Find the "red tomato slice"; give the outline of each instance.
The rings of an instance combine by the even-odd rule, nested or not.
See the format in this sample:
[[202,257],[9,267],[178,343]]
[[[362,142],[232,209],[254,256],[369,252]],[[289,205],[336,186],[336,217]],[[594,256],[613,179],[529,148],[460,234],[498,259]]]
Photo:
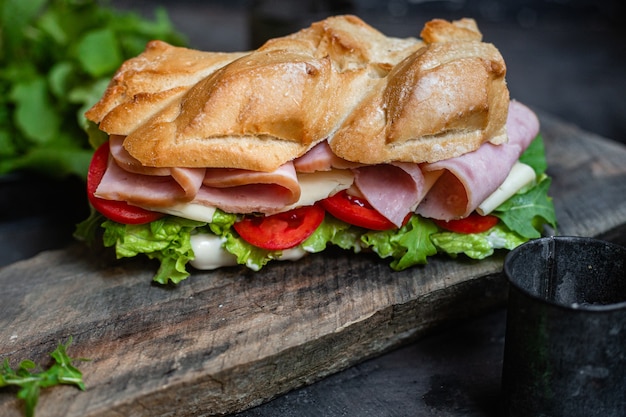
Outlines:
[[96,150],[91,161],[87,177],[87,190],[88,200],[96,210],[109,219],[124,224],[145,224],[165,216],[161,213],[153,212],[142,208],[130,205],[123,201],[108,200],[96,197],[94,194],[103,177],[107,167],[109,155],[109,144],[107,141]]
[[[327,211],[340,220],[344,221],[353,225],[373,230],[387,230],[396,228],[396,225],[386,218],[376,210],[365,200],[349,194],[344,190],[336,194],[321,201],[322,205]],[[405,221],[410,217],[409,213]]]
[[474,212],[467,217],[462,219],[446,221],[442,220],[434,220],[435,223],[442,228],[454,232],[467,234],[485,232],[497,224],[499,220],[496,216],[488,215],[483,216],[475,212]]
[[233,226],[240,236],[249,243],[260,248],[271,250],[279,250],[291,248],[301,243],[314,232],[324,219],[325,213],[324,209],[318,205],[297,208],[283,213],[266,216],[246,216],[240,221]]

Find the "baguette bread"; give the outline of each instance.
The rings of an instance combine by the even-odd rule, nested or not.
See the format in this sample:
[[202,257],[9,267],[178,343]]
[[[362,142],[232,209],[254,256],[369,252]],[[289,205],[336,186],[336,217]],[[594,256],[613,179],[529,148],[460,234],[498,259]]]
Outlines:
[[453,23],[437,20],[427,23],[421,35],[425,42],[425,46],[402,61],[379,83],[371,91],[367,98],[360,102],[329,142],[334,153],[341,158],[366,164],[374,164],[396,161],[417,163],[438,161],[458,156],[476,150],[486,140],[498,145],[507,141],[505,126],[509,103],[509,95],[505,80],[506,68],[500,53],[493,45],[481,42],[481,35],[472,20],[466,19]]
[[397,161],[421,162],[445,159],[477,149],[484,142],[502,143],[507,140],[504,128],[509,99],[505,81],[506,66],[496,48],[483,42],[473,20],[467,19],[452,23],[440,20],[428,22],[421,34],[421,39],[387,37],[354,16],[337,16],[323,20],[291,35],[271,40],[255,51],[228,54],[195,51],[155,41],[139,56],[126,62],[115,75],[103,98],[85,115],[107,133],[125,136],[123,147],[143,165],[154,167],[218,167],[268,171],[300,156],[326,138],[337,156],[351,161],[370,164]]

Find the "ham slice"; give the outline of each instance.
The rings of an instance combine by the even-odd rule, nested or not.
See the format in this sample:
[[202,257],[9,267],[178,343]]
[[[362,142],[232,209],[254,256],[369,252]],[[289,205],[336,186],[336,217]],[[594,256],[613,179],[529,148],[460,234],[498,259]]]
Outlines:
[[401,227],[406,215],[414,210],[425,194],[425,180],[419,165],[410,163],[397,163],[393,164],[384,164],[361,167],[355,170],[355,185],[371,206],[397,226]]
[[105,199],[127,201],[129,204],[141,206],[164,207],[183,202],[188,202],[194,198],[195,194],[191,195],[171,176],[138,174],[127,171],[119,167],[113,158],[109,158],[107,169],[95,193],[96,196]]
[[486,197],[492,194],[505,179],[512,167],[539,132],[539,121],[534,113],[527,107],[516,101],[511,100],[506,125],[509,141],[501,145],[485,143],[478,150],[450,159],[427,164],[423,166],[424,171],[433,172],[440,171],[441,175],[417,209],[417,213],[425,217],[446,220],[456,219],[465,217],[472,213]]
[[280,185],[292,191],[294,195],[299,197],[299,187],[296,172],[293,163],[289,162],[284,164],[274,171],[269,172],[253,171],[241,169],[219,168],[211,168],[207,169],[203,182],[204,185],[219,188],[225,188],[253,184],[275,184]]
[[318,171],[329,171],[332,169],[348,169],[357,167],[361,165],[357,163],[348,161],[338,157],[332,151],[327,141],[323,141],[315,146],[302,156],[294,160],[294,165],[297,172],[306,173],[310,173]]
[[202,185],[206,170],[199,168],[170,168],[171,176],[176,182],[185,192],[185,198],[192,198],[198,191]]
[[207,206],[216,207],[228,212],[237,213],[246,213],[259,212],[271,214],[279,211],[284,207],[299,201],[301,190],[293,163],[289,162],[270,172],[263,172],[238,169],[224,169],[216,168],[207,170],[202,186],[193,202]]
[[295,203],[297,200],[293,201],[293,194],[288,189],[276,184],[251,184],[228,188],[208,187],[204,186],[200,188],[196,197],[191,203],[204,205],[210,207],[217,207],[227,212],[244,214],[257,212],[260,213],[273,214],[281,211],[284,206]]
[[171,174],[170,168],[160,168],[143,166],[140,162],[129,154],[123,147],[125,136],[117,135],[110,135],[109,140],[109,146],[111,157],[114,159],[118,166],[127,171],[140,174],[162,176],[167,176]]
[[152,208],[165,208],[181,203],[191,203],[220,208],[226,211],[237,213],[276,212],[285,206],[297,202],[301,191],[293,164],[287,163],[272,172],[262,172],[232,169],[174,168],[143,168],[122,147],[123,137],[116,137],[110,142],[111,152],[107,169],[95,193],[98,197],[111,200],[122,200],[134,205]]
[[[123,147],[124,136],[116,135],[111,135],[109,139],[109,145],[111,158],[118,166],[129,173],[139,174],[151,176],[170,177],[181,187],[184,193],[184,197],[179,197],[177,191],[175,199],[184,201],[193,199],[201,185],[207,169],[201,168],[169,168],[165,167],[161,168],[143,166],[140,162],[129,154]],[[149,180],[159,184],[166,182],[163,178],[161,181],[143,179],[144,186]],[[150,200],[156,199],[158,200],[162,197],[151,196],[144,197]],[[104,196],[105,190],[105,186],[98,191]],[[125,176],[126,181],[130,181],[130,176]],[[115,175],[122,175],[120,172]],[[159,204],[160,207],[165,204]]]

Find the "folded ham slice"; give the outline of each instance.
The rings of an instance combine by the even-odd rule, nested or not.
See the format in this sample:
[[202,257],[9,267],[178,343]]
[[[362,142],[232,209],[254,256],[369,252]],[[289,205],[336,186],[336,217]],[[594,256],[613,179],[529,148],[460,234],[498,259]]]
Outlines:
[[280,211],[284,207],[298,201],[301,191],[293,164],[289,162],[271,172],[250,171],[241,169],[169,168],[144,167],[121,147],[124,137],[112,135],[109,142],[111,153],[106,171],[95,193],[98,197],[111,200],[122,200],[134,205],[155,209],[171,207],[183,203],[199,204],[209,207],[218,207],[224,210],[239,213],[263,212],[268,213]]
[[181,186],[172,175],[148,175],[132,173],[119,167],[113,158],[109,158],[107,169],[95,193],[97,197],[110,200],[121,200],[133,205],[153,207],[164,207],[192,200],[200,186],[203,175],[195,178]]
[[461,156],[424,165],[423,170],[429,172],[441,171],[441,175],[432,188],[418,207],[417,213],[425,217],[446,220],[451,220],[466,217],[476,209],[484,199],[493,193],[504,180],[519,157],[539,132],[539,121],[533,111],[517,101],[510,101],[506,125],[508,137],[508,142],[502,145],[484,144],[476,151]]
[[496,145],[486,142],[478,150],[450,159],[421,165],[408,163],[383,164],[356,168],[355,183],[360,192],[374,208],[399,227],[407,213],[414,210],[421,216],[444,220],[449,220],[466,217],[500,186],[519,157],[539,132],[539,122],[535,114],[527,107],[516,101],[510,101],[506,127],[509,140],[506,144]]
[[250,213],[257,212],[271,214],[279,211],[285,207],[298,201],[300,197],[301,190],[293,163],[289,162],[270,172],[252,171],[240,169],[225,169],[215,168],[207,170],[203,183],[193,203],[200,204],[211,207],[217,207],[228,212],[237,213]]
[[422,172],[417,164],[405,163],[396,163],[367,166],[356,169],[355,180],[355,185],[370,204],[375,209],[398,227],[402,225],[404,219],[409,212],[413,211],[424,196],[425,182]]
[[333,153],[327,141],[323,141],[315,146],[302,156],[294,160],[294,166],[298,172],[306,173],[310,173],[318,171],[329,171],[332,169],[344,169],[355,168],[363,164],[348,161],[337,156]]
[[[167,189],[175,189],[175,194],[173,198],[177,201],[187,201],[193,199],[202,184],[207,169],[201,168],[162,168],[148,167],[144,166],[127,152],[123,147],[124,137],[119,135],[111,135],[109,139],[109,145],[111,157],[110,163],[114,161],[117,166],[123,169],[126,173],[117,172],[118,179],[126,177],[126,181],[134,181],[128,177],[128,173],[140,174],[152,176],[169,177],[175,181],[182,190],[176,188],[176,184],[171,184]],[[142,198],[156,206],[169,205],[169,199],[164,199],[162,195],[158,192],[149,191],[148,183],[162,184],[170,180],[163,178],[160,181],[143,179],[144,187],[142,193],[144,196]],[[115,188],[107,192],[106,187],[117,187],[109,182],[111,178],[108,178],[105,183],[99,190],[101,196],[107,195],[112,196],[117,194]],[[109,176],[114,174],[110,172]],[[184,193],[180,194],[180,190]]]

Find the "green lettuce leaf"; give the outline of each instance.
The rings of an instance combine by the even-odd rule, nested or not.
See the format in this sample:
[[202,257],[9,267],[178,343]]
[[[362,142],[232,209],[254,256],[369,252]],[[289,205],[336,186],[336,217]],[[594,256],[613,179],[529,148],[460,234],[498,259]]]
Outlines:
[[232,254],[236,256],[238,264],[245,265],[251,270],[258,271],[270,261],[281,257],[282,251],[272,251],[260,248],[250,244],[241,238],[233,232],[224,233],[225,241],[222,247]]
[[330,244],[336,245],[345,250],[352,250],[358,253],[362,248],[360,237],[363,232],[362,229],[352,226],[330,215],[326,215],[322,223],[311,236],[308,237],[301,245],[304,250],[310,253],[315,253],[323,251]]
[[481,233],[469,234],[462,234],[446,231],[435,233],[430,236],[431,240],[440,252],[444,252],[453,257],[462,254],[474,259],[483,259],[492,255],[495,249],[506,249],[511,250],[528,240],[509,230],[504,224],[499,223],[487,231]]
[[237,234],[232,226],[237,220],[237,215],[216,210],[211,222],[207,227],[211,230],[205,232],[213,233],[224,238],[223,248],[235,256],[238,264],[244,265],[253,270],[258,271],[271,260],[279,258],[283,251],[272,251],[260,248],[250,244],[241,238]]
[[361,239],[364,244],[375,252],[382,258],[392,257],[391,268],[395,270],[402,270],[412,266],[427,263],[427,258],[436,254],[437,249],[430,240],[430,236],[438,230],[437,226],[430,220],[414,215],[410,218],[409,222],[398,230],[393,229],[385,231],[371,231],[364,233]]
[[104,229],[103,242],[106,247],[115,247],[117,258],[133,257],[139,254],[144,254],[151,259],[159,259],[160,267],[153,279],[163,285],[170,281],[176,284],[189,276],[186,266],[189,261],[194,259],[194,254],[191,245],[190,237],[193,230],[207,223],[171,216],[167,216],[147,224],[135,225],[126,225],[107,220],[101,225]]
[[537,238],[541,237],[541,229],[544,223],[556,229],[556,217],[554,207],[552,200],[548,195],[548,191],[551,183],[551,179],[544,175],[540,179],[536,186],[524,192],[517,193],[493,211],[492,214],[498,217],[511,230],[528,239]]
[[219,236],[224,236],[226,233],[230,233],[232,227],[237,220],[237,214],[227,213],[219,209],[217,209],[214,214],[211,222],[208,226],[213,233]]

